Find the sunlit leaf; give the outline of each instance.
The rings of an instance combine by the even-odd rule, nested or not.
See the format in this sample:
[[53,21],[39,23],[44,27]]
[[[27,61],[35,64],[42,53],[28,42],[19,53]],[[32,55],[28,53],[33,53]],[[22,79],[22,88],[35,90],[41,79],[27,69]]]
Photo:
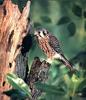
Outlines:
[[76,83],[79,81],[78,77],[74,74],[73,73],[72,80],[75,84]]
[[15,74],[11,73],[8,73],[7,75],[7,79],[10,84],[16,89],[18,89],[18,90],[23,92],[28,96],[31,98],[31,92],[29,87],[22,79],[18,78]]

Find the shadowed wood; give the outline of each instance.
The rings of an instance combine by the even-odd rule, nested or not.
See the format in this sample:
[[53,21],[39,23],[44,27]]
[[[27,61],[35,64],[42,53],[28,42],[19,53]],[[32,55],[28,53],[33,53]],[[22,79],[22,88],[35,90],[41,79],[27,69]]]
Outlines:
[[40,81],[42,83],[46,83],[48,79],[48,73],[49,75],[48,71],[49,73],[50,64],[45,61],[46,60],[41,61],[39,57],[35,57],[32,63],[30,71],[30,75],[29,73],[27,79],[27,84],[29,85],[31,90],[32,96],[33,99],[31,100],[37,100],[37,99],[42,93],[42,91],[37,89],[35,86],[35,83]]

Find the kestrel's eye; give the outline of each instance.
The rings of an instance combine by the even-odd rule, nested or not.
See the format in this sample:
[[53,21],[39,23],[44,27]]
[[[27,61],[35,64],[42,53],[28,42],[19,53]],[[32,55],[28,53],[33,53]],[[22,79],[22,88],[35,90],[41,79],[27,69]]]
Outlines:
[[41,31],[38,31],[38,36],[41,37],[43,37],[41,35]]
[[45,31],[43,31],[43,35],[46,35]]

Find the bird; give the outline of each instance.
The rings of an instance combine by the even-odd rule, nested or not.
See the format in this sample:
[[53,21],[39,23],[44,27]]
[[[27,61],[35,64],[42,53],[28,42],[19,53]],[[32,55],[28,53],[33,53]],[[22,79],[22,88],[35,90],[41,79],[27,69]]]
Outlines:
[[59,61],[63,62],[64,65],[70,69],[70,71],[73,71],[74,69],[72,65],[66,57],[65,57],[63,52],[60,46],[59,40],[51,33],[46,29],[44,28],[40,29],[35,30],[34,35],[35,35],[39,46],[43,51],[47,57],[47,61],[51,63],[52,61],[56,59],[57,60],[61,60]]

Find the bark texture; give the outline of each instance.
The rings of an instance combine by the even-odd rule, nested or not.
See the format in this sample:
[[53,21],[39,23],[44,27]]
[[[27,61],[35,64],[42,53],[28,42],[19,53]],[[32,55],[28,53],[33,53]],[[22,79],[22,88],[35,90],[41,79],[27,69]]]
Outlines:
[[27,32],[29,28],[28,26],[29,26],[28,18],[30,9],[30,2],[29,0],[21,13],[19,10],[18,5],[14,4],[13,4],[11,0],[4,0],[3,4],[1,5],[0,6],[0,100],[7,100],[11,99],[7,97],[7,96],[3,94],[2,95],[3,91],[9,90],[11,88],[7,82],[6,81],[6,77],[7,73],[12,72],[16,71],[15,70],[15,60],[17,56],[20,52],[23,38],[27,35]]
[[50,64],[45,61],[46,60],[41,61],[39,57],[35,57],[33,62],[31,66],[30,74],[28,74],[29,76],[27,78],[27,83],[30,87],[32,95],[32,100],[37,100],[37,98],[43,93],[40,89],[39,91],[35,86],[35,83],[40,81],[42,83],[46,83],[48,79],[48,73],[49,75],[48,71],[49,73]]

